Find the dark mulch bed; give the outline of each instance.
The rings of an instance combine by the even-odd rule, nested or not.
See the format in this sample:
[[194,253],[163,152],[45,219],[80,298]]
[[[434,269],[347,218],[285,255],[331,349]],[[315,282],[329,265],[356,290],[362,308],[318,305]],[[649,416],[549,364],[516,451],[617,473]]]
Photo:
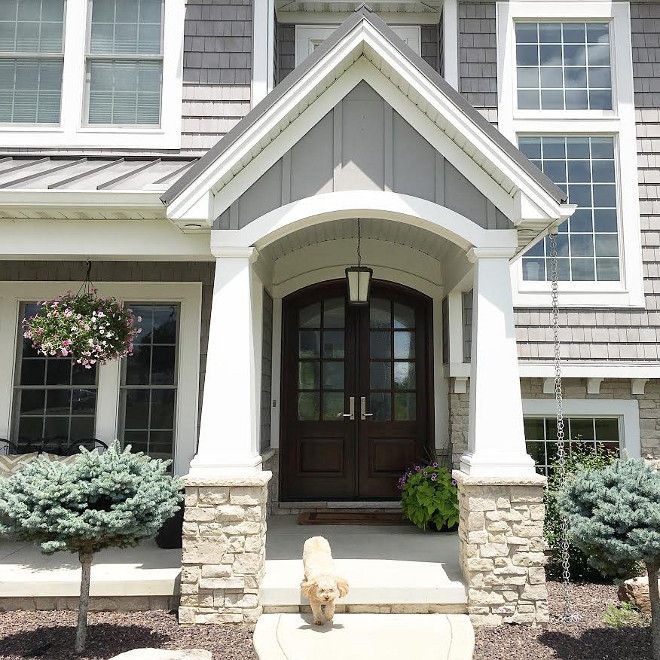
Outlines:
[[580,614],[580,622],[571,624],[558,622],[553,618],[561,614],[562,602],[561,585],[556,582],[548,582],[551,623],[544,627],[530,627],[509,625],[496,628],[481,628],[476,631],[476,647],[474,660],[542,660],[559,658],[563,660],[640,660],[651,657],[651,636],[648,628],[611,628],[603,623],[603,614],[607,605],[618,603],[616,587],[611,585],[587,584],[573,585],[573,596],[575,610]]
[[18,612],[0,613],[0,660],[22,660],[26,658],[40,658],[44,660],[70,660],[75,657],[79,660],[105,660],[118,654],[135,648],[148,647],[172,649],[198,648],[212,651],[214,660],[257,660],[252,644],[252,632],[247,626],[221,625],[179,626],[175,616],[164,611],[113,613],[90,613],[86,653],[82,656],[75,656],[72,650],[75,636],[76,613],[60,611],[33,612]]

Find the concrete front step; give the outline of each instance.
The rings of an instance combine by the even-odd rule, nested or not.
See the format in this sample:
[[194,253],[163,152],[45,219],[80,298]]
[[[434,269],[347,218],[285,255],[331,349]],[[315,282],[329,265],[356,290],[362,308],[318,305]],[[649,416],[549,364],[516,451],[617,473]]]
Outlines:
[[374,658],[380,660],[400,660],[405,657],[417,660],[472,660],[474,648],[474,631],[467,615],[450,615],[438,614],[420,615],[336,614],[333,622],[318,626],[313,625],[312,616],[293,614],[265,614],[260,617],[254,633],[254,644],[259,660],[362,660]]

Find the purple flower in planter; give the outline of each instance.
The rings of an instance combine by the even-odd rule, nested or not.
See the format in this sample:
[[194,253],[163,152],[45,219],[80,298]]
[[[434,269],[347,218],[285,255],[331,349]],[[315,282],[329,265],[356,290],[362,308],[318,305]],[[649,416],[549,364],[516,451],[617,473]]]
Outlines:
[[434,472],[431,476],[431,480],[435,482],[437,479],[437,474],[435,473]]
[[452,478],[451,483],[452,486],[457,486],[457,482],[456,480]]

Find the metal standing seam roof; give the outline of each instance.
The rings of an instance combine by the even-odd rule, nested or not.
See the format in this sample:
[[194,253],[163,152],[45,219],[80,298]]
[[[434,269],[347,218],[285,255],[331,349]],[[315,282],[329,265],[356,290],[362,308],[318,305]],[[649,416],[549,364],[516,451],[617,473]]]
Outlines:
[[0,157],[0,191],[43,190],[78,192],[105,191],[139,191],[158,192],[162,191],[193,165],[196,159],[145,157],[92,157],[82,156],[26,157],[13,155]]
[[190,168],[168,188],[161,198],[164,204],[169,204],[189,185],[215,162],[254,124],[302,78],[362,20],[366,20],[422,73],[472,121],[558,203],[566,203],[567,195],[545,175],[518,149],[495,128],[456,90],[436,71],[409,47],[388,25],[366,6],[362,5],[326,40],[299,66],[289,75]]

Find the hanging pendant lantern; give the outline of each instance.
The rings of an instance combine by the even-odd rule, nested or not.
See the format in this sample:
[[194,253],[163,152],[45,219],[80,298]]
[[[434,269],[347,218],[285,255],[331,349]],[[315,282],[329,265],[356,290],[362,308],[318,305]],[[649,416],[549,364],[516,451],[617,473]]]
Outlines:
[[370,286],[373,273],[372,269],[361,264],[361,232],[360,221],[358,218],[357,225],[357,252],[358,262],[357,266],[348,267],[345,271],[346,275],[349,305],[367,305],[369,301]]

